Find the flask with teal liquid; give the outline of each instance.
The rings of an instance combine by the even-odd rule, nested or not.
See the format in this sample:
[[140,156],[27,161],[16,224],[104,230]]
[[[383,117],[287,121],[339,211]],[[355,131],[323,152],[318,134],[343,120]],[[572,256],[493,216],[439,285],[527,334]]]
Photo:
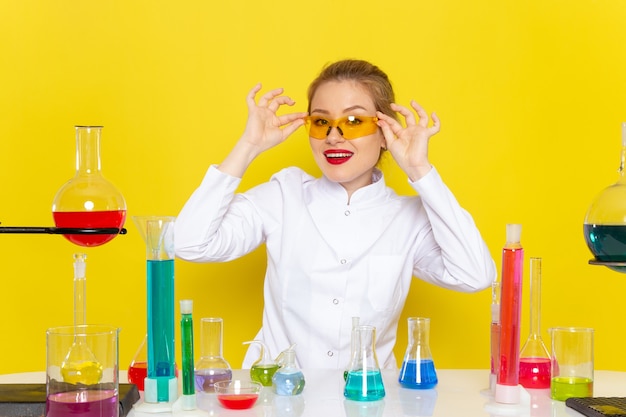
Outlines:
[[344,392],[344,397],[350,400],[361,401],[374,401],[382,399],[385,395],[385,391],[381,374],[375,350],[375,338],[376,328],[372,326],[361,325],[354,328],[353,333],[355,337],[354,344],[354,350],[350,367],[347,375]]

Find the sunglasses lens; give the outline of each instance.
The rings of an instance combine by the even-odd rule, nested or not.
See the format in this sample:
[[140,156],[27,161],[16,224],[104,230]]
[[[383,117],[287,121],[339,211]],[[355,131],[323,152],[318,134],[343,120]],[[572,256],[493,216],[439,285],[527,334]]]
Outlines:
[[310,137],[321,140],[325,139],[330,133],[332,128],[336,128],[338,132],[344,139],[349,140],[369,135],[375,133],[378,128],[376,121],[379,120],[375,117],[365,117],[349,116],[336,120],[326,119],[319,116],[311,116],[306,119],[309,135]]

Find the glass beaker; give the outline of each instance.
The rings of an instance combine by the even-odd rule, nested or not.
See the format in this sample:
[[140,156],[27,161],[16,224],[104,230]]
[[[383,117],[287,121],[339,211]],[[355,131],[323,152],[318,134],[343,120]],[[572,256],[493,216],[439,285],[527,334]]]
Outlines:
[[[124,224],[126,216],[126,202],[120,191],[101,174],[100,142],[102,126],[75,126],[76,138],[76,171],[75,176],[62,186],[55,195],[52,206],[53,219],[57,227],[86,228],[110,228],[121,229]],[[99,246],[113,239],[117,234],[68,234],[63,236],[74,244],[88,247]]]
[[530,259],[530,333],[520,353],[519,366],[519,383],[526,388],[543,389],[550,388],[551,372],[550,355],[542,339],[540,329],[540,310],[541,288],[542,258],[532,257]]
[[146,244],[147,272],[147,375],[144,385],[144,397],[145,403],[172,403],[177,399],[178,390],[175,372],[174,315],[174,217],[168,216],[133,216],[134,221]]
[[410,317],[408,320],[409,341],[400,372],[398,381],[402,387],[413,389],[430,389],[435,387],[438,382],[435,366],[429,345],[430,319],[422,317]]
[[376,329],[374,326],[360,325],[354,329],[355,339],[354,351],[349,371],[346,379],[344,395],[348,400],[365,401],[375,401],[381,399],[385,396],[385,391],[375,349]]
[[618,272],[626,273],[626,177],[624,173],[626,158],[626,121],[622,125],[622,132],[621,157],[619,169],[619,177],[616,183],[604,189],[593,201],[586,214],[583,226],[585,239],[588,247],[596,259],[590,263],[604,265]]
[[[119,409],[118,390],[119,386],[118,365],[118,339],[119,329],[111,326],[95,325],[80,325],[51,328],[47,330],[46,341],[47,345],[46,386],[47,395],[46,406],[46,417],[64,417],[69,415],[88,417],[118,417]],[[76,338],[80,338],[96,359],[100,368],[95,379],[92,374],[84,374],[80,369],[69,380],[64,378],[62,370],[66,355],[75,342]]]
[[203,392],[210,393],[214,392],[214,383],[221,381],[230,381],[232,378],[232,371],[230,365],[225,359],[222,354],[223,345],[222,341],[223,333],[223,318],[218,318],[211,317],[207,318],[202,318],[200,322],[201,329],[200,342],[201,357],[197,362],[195,368],[195,382],[196,392]]

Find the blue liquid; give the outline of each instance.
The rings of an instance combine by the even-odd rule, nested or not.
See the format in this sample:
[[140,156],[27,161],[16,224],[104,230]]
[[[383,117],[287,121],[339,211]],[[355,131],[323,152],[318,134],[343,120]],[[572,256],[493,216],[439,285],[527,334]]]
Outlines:
[[169,380],[175,377],[174,313],[174,259],[169,260],[147,260],[148,336],[147,344],[148,350],[148,365],[147,374],[148,378],[157,379],[157,399],[160,403],[169,401]]
[[345,397],[350,400],[361,401],[375,401],[384,398],[385,394],[385,391],[381,374],[379,370],[374,371],[365,371],[365,375],[363,371],[352,371],[348,372],[344,393]]
[[303,373],[300,371],[286,373],[279,371],[275,373],[272,379],[273,384],[276,394],[288,396],[301,394],[305,385],[305,381]]
[[399,384],[405,388],[416,389],[429,389],[433,388],[437,385],[438,381],[433,360],[429,359],[425,360],[421,360],[420,365],[418,369],[416,360],[405,361],[402,366],[399,376]]

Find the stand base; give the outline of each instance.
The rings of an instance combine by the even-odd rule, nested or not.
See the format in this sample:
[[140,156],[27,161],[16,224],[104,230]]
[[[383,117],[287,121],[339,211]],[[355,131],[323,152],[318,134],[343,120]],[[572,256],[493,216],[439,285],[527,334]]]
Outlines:
[[[500,403],[493,400],[484,405],[484,410],[493,415],[504,416],[530,416],[531,406],[531,397],[524,387],[520,385],[514,387],[507,387],[506,390],[518,390],[519,400],[517,403]],[[499,385],[495,388],[498,389]]]

